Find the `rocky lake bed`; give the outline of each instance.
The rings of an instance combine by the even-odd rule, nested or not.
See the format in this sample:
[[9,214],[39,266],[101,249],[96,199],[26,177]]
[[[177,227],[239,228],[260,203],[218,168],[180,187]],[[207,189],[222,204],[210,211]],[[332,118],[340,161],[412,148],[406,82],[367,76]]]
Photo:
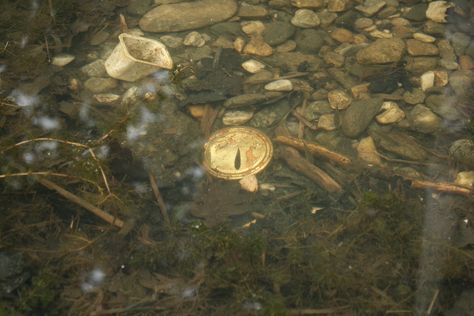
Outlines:
[[[25,5],[7,1],[0,7],[0,104],[1,200],[5,210],[0,227],[0,266],[6,267],[0,278],[0,315],[28,315],[53,311],[50,315],[156,315],[220,315],[224,313],[243,315],[365,315],[388,314],[467,315],[473,295],[474,195],[474,9],[470,1],[368,0],[144,0],[92,2],[52,0]],[[203,146],[217,131],[241,126],[264,133],[272,144],[272,162],[240,181],[219,179],[207,172]],[[255,151],[236,147],[231,160],[238,171],[243,163],[256,160]],[[28,18],[29,25],[15,23]]]

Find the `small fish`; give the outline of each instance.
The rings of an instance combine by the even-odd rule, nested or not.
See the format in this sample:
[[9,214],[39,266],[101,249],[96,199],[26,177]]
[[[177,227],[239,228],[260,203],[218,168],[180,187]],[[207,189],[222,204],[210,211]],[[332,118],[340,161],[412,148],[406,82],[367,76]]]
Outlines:
[[234,162],[234,166],[236,170],[239,170],[241,166],[241,159],[240,148],[237,149],[239,150],[237,150]]

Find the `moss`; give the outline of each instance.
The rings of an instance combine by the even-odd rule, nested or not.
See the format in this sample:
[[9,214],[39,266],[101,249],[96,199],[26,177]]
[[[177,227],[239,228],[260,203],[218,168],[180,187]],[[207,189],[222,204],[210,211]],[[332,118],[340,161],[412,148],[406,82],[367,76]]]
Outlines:
[[57,304],[56,300],[59,296],[60,280],[57,274],[48,266],[40,270],[38,274],[32,278],[30,286],[22,289],[21,292],[21,299],[18,307],[20,311],[29,314],[39,314],[48,313],[48,315],[54,315],[58,305]]

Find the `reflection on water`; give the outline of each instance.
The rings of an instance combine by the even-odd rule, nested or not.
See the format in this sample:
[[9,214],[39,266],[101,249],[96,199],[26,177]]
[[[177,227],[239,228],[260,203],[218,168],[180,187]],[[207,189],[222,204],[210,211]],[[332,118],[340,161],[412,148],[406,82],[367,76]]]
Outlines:
[[[265,314],[272,315],[377,315],[382,314],[469,315],[473,298],[474,127],[473,123],[474,11],[469,1],[367,0],[238,0],[41,1],[19,2],[6,0],[0,4],[0,207],[0,315],[157,315]],[[274,149],[272,161],[264,170],[240,181],[216,179],[204,167],[203,146],[212,134],[228,126],[244,126],[258,129],[270,137]],[[171,71],[160,70],[131,82],[110,77],[106,63],[123,31],[136,38],[137,50],[142,37],[165,43],[175,66]],[[258,152],[240,144],[239,137],[222,138],[221,157],[231,157],[226,173],[260,168],[246,165],[259,160]],[[125,52],[113,66],[134,76],[149,68],[150,61],[131,60]],[[134,56],[149,56],[149,51]]]

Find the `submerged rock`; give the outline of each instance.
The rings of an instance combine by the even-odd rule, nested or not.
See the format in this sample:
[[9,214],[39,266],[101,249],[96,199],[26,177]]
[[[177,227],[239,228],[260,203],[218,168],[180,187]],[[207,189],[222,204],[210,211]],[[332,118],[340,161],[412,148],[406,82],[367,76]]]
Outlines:
[[237,11],[238,7],[235,0],[202,0],[198,1],[161,5],[148,12],[140,19],[139,24],[140,28],[149,32],[175,32],[199,28],[220,22],[228,19],[234,15]]
[[449,149],[449,153],[456,161],[461,163],[469,167],[474,168],[474,141],[470,139],[459,139],[454,142]]
[[407,135],[400,132],[392,131],[388,133],[379,131],[371,130],[370,134],[374,139],[377,144],[387,151],[395,154],[403,158],[418,161],[422,161],[426,160],[429,156],[428,152],[411,137]]
[[359,63],[364,64],[382,64],[396,62],[400,61],[405,49],[405,44],[402,39],[396,38],[391,39],[378,39],[373,43],[359,51],[356,56]]
[[381,107],[382,103],[382,98],[373,98],[366,100],[359,100],[352,102],[351,106],[344,112],[342,116],[341,123],[342,130],[345,135],[349,137],[354,138],[360,135],[369,125],[375,116],[379,111]]
[[418,103],[408,114],[408,119],[412,128],[417,131],[424,133],[432,133],[438,130],[441,126],[442,121],[441,118],[434,113],[427,107]]

